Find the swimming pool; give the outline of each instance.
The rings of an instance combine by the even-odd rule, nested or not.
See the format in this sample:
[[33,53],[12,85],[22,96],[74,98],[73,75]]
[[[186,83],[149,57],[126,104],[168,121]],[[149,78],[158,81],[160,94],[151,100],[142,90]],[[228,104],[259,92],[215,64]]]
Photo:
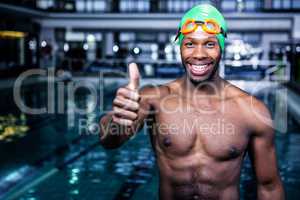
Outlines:
[[[130,199],[134,200],[147,199],[157,199],[158,189],[158,178],[157,167],[152,152],[149,139],[146,133],[142,132],[119,149],[113,150],[105,150],[98,143],[97,135],[92,134],[93,131],[81,132],[79,124],[82,119],[87,123],[97,122],[102,111],[98,108],[87,114],[74,113],[74,105],[83,109],[88,109],[95,106],[88,90],[83,88],[77,91],[73,99],[65,93],[66,97],[63,103],[66,112],[60,113],[56,112],[49,114],[27,117],[30,130],[28,134],[15,143],[21,151],[13,150],[10,144],[6,144],[6,151],[5,155],[6,159],[2,159],[3,166],[2,174],[18,169],[23,166],[33,167],[37,174],[28,183],[15,189],[4,197],[22,200],[57,199],[98,199],[105,200],[114,199]],[[280,113],[284,108],[284,100],[278,91],[285,91],[284,87],[271,83],[262,83],[238,81],[233,83],[244,89],[253,93],[267,104],[275,118],[275,122],[278,126],[276,142],[280,171],[285,187],[288,199],[299,199],[300,195],[300,159],[298,155],[300,151],[300,130],[294,119],[289,115],[285,117]],[[255,192],[255,182],[253,178],[250,162],[246,159],[243,166],[240,183],[241,193],[241,199],[253,199]],[[105,99],[98,99],[96,107],[100,107],[109,110],[115,89],[127,81],[122,79],[110,79],[105,81],[105,87],[97,88],[97,92],[104,94]],[[28,93],[22,95],[38,108],[40,102],[44,102],[45,98],[43,92],[45,88],[45,83],[39,83],[40,89],[34,93],[29,89],[32,85],[26,86]],[[98,81],[89,77],[75,80],[89,84],[99,85]],[[145,80],[143,84],[162,82],[158,80]],[[285,119],[288,126],[283,128]],[[10,109],[15,109],[13,104]]]

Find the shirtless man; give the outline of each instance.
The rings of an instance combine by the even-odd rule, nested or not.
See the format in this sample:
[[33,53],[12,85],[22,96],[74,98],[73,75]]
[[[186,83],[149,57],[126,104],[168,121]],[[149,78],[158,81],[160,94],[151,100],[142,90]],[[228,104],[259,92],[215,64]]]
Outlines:
[[146,120],[150,130],[151,141],[155,153],[160,173],[159,194],[161,200],[189,200],[194,199],[209,200],[213,199],[232,200],[239,200],[239,180],[242,163],[245,153],[249,153],[256,174],[257,186],[257,198],[261,200],[284,200],[283,186],[278,173],[274,143],[274,133],[269,112],[265,105],[254,97],[244,92],[221,78],[217,73],[227,29],[224,18],[213,6],[205,5],[199,5],[188,11],[181,21],[180,28],[178,33],[182,62],[186,72],[183,77],[167,84],[155,87],[145,87],[139,90],[139,74],[137,65],[133,63],[129,65],[129,85],[119,88],[113,103],[113,111],[104,116],[100,121],[101,127],[101,144],[107,148],[116,148],[120,146],[140,129]]

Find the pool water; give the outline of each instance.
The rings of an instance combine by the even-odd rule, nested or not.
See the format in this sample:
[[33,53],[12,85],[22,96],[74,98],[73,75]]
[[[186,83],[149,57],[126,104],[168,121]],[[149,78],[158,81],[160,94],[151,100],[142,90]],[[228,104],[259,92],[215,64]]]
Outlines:
[[[79,134],[80,130],[79,124],[80,119],[85,119],[90,123],[97,122],[102,112],[99,108],[87,114],[79,114],[72,111],[74,105],[88,109],[93,100],[87,91],[79,90],[73,101],[69,99],[63,103],[69,112],[31,116],[27,116],[30,129],[28,135],[18,141],[8,143],[1,147],[6,153],[1,152],[2,159],[0,175],[18,169],[24,165],[29,166],[40,172],[39,177],[44,177],[38,181],[33,180],[27,185],[18,189],[6,196],[6,198],[24,200],[65,199],[91,200],[95,199],[106,200],[116,200],[127,199],[136,200],[147,199],[152,200],[157,199],[158,191],[158,171],[147,133],[141,132],[119,149],[111,150],[105,150],[98,143],[97,135],[87,132]],[[288,125],[287,130],[279,128],[276,135],[276,145],[280,172],[287,195],[287,199],[292,200],[300,199],[300,159],[298,155],[300,151],[300,129],[291,115],[286,120]],[[255,199],[255,183],[251,166],[247,156],[243,165],[240,184],[241,200]],[[266,103],[274,117],[276,109],[276,91],[281,90],[282,86],[272,85],[261,89],[255,95]],[[104,99],[97,100],[97,107],[100,103],[104,109],[109,110],[115,91],[119,85],[124,84],[124,80],[118,81],[110,80],[101,91],[104,95]],[[29,91],[24,96],[30,100],[37,108],[39,103],[45,101],[44,89],[41,85],[40,93]],[[245,82],[235,83],[247,91],[251,90],[253,83]],[[11,110],[16,110],[15,105],[10,105]],[[275,123],[282,118],[277,117]],[[148,80],[153,83],[158,80]],[[94,80],[83,79],[90,82]],[[18,149],[14,149],[11,143]]]

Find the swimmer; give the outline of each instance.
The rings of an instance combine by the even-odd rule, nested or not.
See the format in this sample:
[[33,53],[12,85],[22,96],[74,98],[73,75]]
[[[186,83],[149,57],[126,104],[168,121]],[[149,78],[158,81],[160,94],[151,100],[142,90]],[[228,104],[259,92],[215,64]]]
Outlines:
[[284,194],[283,186],[278,172],[274,142],[274,132],[269,111],[262,102],[221,78],[218,74],[219,64],[224,47],[227,29],[225,20],[220,12],[214,7],[210,5],[198,5],[189,10],[181,19],[176,40],[180,46],[181,57],[185,73],[182,77],[163,85],[139,87],[139,73],[138,66],[132,62],[129,66],[129,84],[118,89],[113,104],[113,110],[100,119],[101,128],[100,141],[105,148],[117,148],[134,135],[144,126],[148,126],[151,141],[159,169],[159,199],[164,200],[189,200],[193,199],[208,200],[239,200],[239,181],[242,164],[245,154],[249,154],[256,177],[257,187],[257,200],[284,200]]

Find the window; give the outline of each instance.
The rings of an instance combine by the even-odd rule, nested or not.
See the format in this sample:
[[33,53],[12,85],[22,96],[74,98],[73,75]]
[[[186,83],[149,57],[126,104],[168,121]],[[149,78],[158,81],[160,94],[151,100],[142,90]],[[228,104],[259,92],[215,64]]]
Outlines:
[[278,9],[282,8],[281,7],[281,0],[273,0],[273,8]]
[[292,4],[294,9],[300,9],[300,1],[298,0],[293,0]]
[[97,11],[106,11],[107,7],[106,9],[106,2],[97,0],[95,0],[94,5],[94,10]]
[[258,6],[259,2],[255,0],[249,0],[245,1],[246,6],[246,10],[249,11],[254,11],[258,9]]
[[272,8],[270,9],[281,10],[299,10],[300,8],[300,1],[298,0],[271,0],[272,4]]
[[283,8],[286,9],[290,9],[291,7],[291,0],[284,0],[283,3]]
[[139,0],[135,1],[127,0],[120,0],[120,3],[119,8],[120,12],[149,12],[150,10],[150,0]]
[[93,1],[91,0],[87,0],[86,3],[86,11],[89,12],[93,12]]
[[37,3],[37,8],[44,10],[46,10],[50,8],[54,7],[54,0],[38,0]]
[[[208,4],[212,3],[212,1],[206,0],[196,1],[198,0],[167,0],[166,7],[167,5],[167,12],[184,12],[196,5],[200,3],[208,3]],[[164,0],[160,0],[162,1]]]
[[235,11],[245,12],[250,11],[256,11],[261,9],[263,4],[262,1],[263,0],[224,0],[222,1],[221,2],[221,7],[222,11],[228,12]]
[[221,9],[224,11],[235,11],[236,7],[236,0],[223,0],[221,4]]
[[262,41],[262,35],[259,33],[252,33],[236,32],[232,32],[228,34],[228,40],[226,41],[239,40],[243,40],[243,42],[248,43],[254,46],[260,46]]
[[82,0],[77,0],[76,3],[76,11],[79,12],[84,12],[85,10],[85,2]]

